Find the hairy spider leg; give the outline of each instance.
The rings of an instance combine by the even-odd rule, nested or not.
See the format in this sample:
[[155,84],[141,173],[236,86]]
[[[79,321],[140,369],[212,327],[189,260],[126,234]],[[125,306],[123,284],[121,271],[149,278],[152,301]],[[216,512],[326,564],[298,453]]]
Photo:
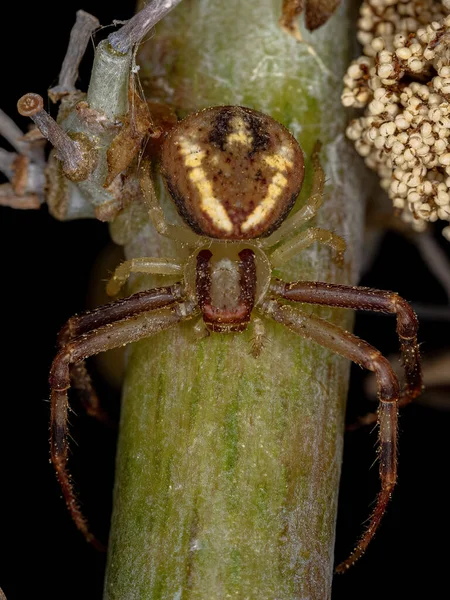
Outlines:
[[[177,285],[171,287],[154,289],[136,294],[70,320],[63,330],[71,331],[75,336],[61,348],[53,361],[50,373],[51,401],[51,458],[69,511],[76,525],[88,541],[98,548],[103,547],[89,529],[88,524],[78,504],[67,467],[68,453],[68,443],[67,439],[68,393],[71,377],[70,372],[72,366],[84,361],[92,355],[136,341],[172,327],[196,314],[196,305],[189,301],[177,303],[181,294],[181,286]],[[62,333],[63,340],[68,334]]]
[[275,300],[265,300],[259,308],[262,314],[282,324],[303,337],[314,341],[336,353],[341,355],[375,373],[377,381],[380,405],[378,410],[379,442],[378,452],[380,464],[379,469],[381,488],[367,528],[357,546],[348,559],[338,565],[336,572],[345,572],[365,551],[376,531],[387,506],[397,479],[397,406],[400,393],[398,380],[388,361],[376,348],[347,331],[314,315],[308,314],[297,308],[281,304]]
[[[423,386],[419,347],[417,339],[418,320],[410,304],[395,292],[388,291],[358,286],[351,286],[310,281],[303,281],[288,283],[276,280],[271,283],[271,291],[285,299],[293,301],[366,311],[370,311],[396,315],[396,330],[400,342],[402,361],[405,374],[404,388],[399,399],[399,407],[404,406],[420,395]],[[377,415],[372,413],[361,418],[362,424],[376,423]]]
[[311,158],[313,169],[313,176],[311,193],[305,204],[294,214],[289,216],[274,233],[260,241],[262,247],[272,247],[295,232],[302,225],[314,217],[323,203],[323,199],[325,182],[325,173],[321,164],[319,154],[321,147],[321,143],[317,141],[314,147]]
[[252,329],[251,344],[251,353],[254,358],[256,358],[260,355],[266,344],[267,340],[266,329],[263,320],[258,317],[254,316],[251,323],[253,327]]
[[346,246],[345,240],[340,236],[335,234],[331,231],[315,227],[310,227],[279,246],[273,253],[269,254],[270,261],[273,267],[276,268],[281,266],[294,257],[302,250],[308,247],[317,241],[329,246],[335,251],[335,257],[334,259],[337,264],[342,265]]
[[183,264],[171,258],[159,258],[142,257],[138,258],[134,258],[130,260],[122,262],[115,270],[107,285],[106,291],[109,296],[114,296],[118,294],[120,290],[125,284],[129,277],[134,273],[161,275],[180,275],[183,271]]
[[[145,310],[150,310],[169,305],[183,298],[183,287],[179,284],[169,287],[163,287],[148,291],[138,293],[124,299],[70,318],[60,331],[58,335],[57,343],[58,351],[74,338],[108,324],[134,315]],[[102,408],[84,361],[72,365],[70,374],[71,378],[71,386],[76,389],[81,402],[88,415],[94,417],[109,427],[113,426],[109,417]]]
[[140,170],[140,183],[143,194],[144,201],[147,207],[150,219],[153,225],[159,234],[187,245],[193,247],[198,245],[202,238],[186,226],[180,226],[168,224],[166,222],[163,211],[155,193],[153,182],[151,178],[151,166],[149,161],[144,161]]
[[70,375],[71,387],[76,391],[76,395],[88,416],[93,417],[108,428],[115,429],[116,426],[107,413],[102,407],[98,396],[89,373],[86,367],[85,360],[72,366],[70,370]]
[[176,302],[181,301],[184,297],[184,288],[180,282],[171,286],[160,287],[142,291],[122,299],[117,300],[105,305],[72,317],[68,320],[60,332],[58,338],[59,345],[63,345],[62,338],[69,339],[79,336],[118,321],[149,311],[168,306]]

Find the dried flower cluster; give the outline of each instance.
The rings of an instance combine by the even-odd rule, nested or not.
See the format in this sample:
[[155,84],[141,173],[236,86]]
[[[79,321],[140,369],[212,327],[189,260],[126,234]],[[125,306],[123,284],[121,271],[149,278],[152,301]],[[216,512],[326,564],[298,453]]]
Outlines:
[[[344,78],[343,104],[348,107],[365,108],[364,115],[352,121],[345,132],[369,167],[377,172],[381,179],[381,185],[387,192],[398,212],[417,231],[424,230],[426,223],[438,220],[450,221],[450,15],[450,0],[437,1],[429,0],[369,0],[362,4],[358,26],[358,38],[365,53],[351,64]],[[450,225],[443,229],[444,236],[450,240]]]

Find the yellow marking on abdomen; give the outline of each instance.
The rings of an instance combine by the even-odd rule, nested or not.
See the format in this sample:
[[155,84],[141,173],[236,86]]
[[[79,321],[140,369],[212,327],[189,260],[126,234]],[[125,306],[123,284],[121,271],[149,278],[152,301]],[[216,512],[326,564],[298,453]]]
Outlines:
[[242,131],[236,133],[232,133],[227,136],[227,143],[231,143],[236,142],[247,146],[251,146],[253,141],[253,137],[249,135]]
[[230,121],[231,129],[231,133],[227,134],[226,142],[227,144],[238,143],[251,147],[253,143],[253,137],[250,132],[248,127],[244,120],[240,117],[235,116]]
[[200,197],[200,208],[212,221],[215,227],[227,232],[233,231],[233,225],[225,209],[219,200],[214,197],[211,184],[204,169],[200,166],[206,154],[197,144],[183,137],[179,139],[181,153],[184,157],[184,164],[189,170],[188,177],[196,188]]
[[187,156],[193,154],[200,153],[202,150],[201,146],[193,140],[189,140],[184,136],[178,138],[179,146],[179,151],[182,155]]
[[240,229],[244,233],[258,225],[266,219],[276,204],[278,198],[289,181],[280,173],[277,173],[272,179],[272,180],[268,187],[268,191],[266,196],[241,225]]
[[264,155],[263,160],[271,167],[284,172],[289,168],[293,167],[292,161],[286,158],[279,154],[275,154],[271,155]]
[[233,225],[226,211],[218,199],[214,197],[211,184],[204,170],[200,167],[197,167],[190,170],[189,177],[196,187],[200,197],[200,207],[211,219],[214,225],[220,229],[229,232],[233,231]]
[[189,168],[192,168],[200,166],[206,154],[205,151],[201,151],[196,153],[187,155],[185,157],[185,166]]

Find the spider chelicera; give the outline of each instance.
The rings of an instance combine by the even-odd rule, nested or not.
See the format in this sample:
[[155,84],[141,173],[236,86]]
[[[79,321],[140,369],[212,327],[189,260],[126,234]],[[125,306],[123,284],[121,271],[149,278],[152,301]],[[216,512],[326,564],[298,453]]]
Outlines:
[[[169,192],[188,227],[167,224],[155,194],[148,164],[141,165],[141,187],[151,220],[159,233],[189,247],[192,253],[185,263],[163,258],[137,258],[121,263],[108,284],[108,294],[115,295],[133,272],[180,276],[180,282],[170,286],[146,290],[70,319],[59,335],[60,349],[51,367],[51,456],[68,506],[75,523],[90,542],[96,542],[77,503],[66,464],[68,451],[67,433],[68,391],[71,384],[84,394],[94,413],[96,400],[83,362],[89,356],[142,339],[200,315],[206,333],[230,333],[243,331],[254,321],[260,340],[264,319],[271,319],[374,372],[378,383],[379,406],[378,415],[381,490],[367,528],[353,554],[337,568],[343,572],[362,555],[377,529],[396,481],[397,439],[397,413],[399,404],[406,403],[419,394],[422,386],[419,352],[416,336],[418,324],[411,306],[394,292],[313,281],[286,282],[271,278],[272,269],[282,265],[302,249],[317,241],[327,244],[335,251],[337,260],[342,260],[345,247],[343,239],[331,232],[313,226],[299,232],[299,227],[314,216],[322,203],[325,177],[319,159],[319,146],[315,148],[312,158],[314,171],[311,197],[293,216],[287,218],[301,189],[304,175],[304,159],[300,146],[287,129],[266,115],[244,107],[224,106],[205,109],[188,117],[172,129],[163,145],[161,168]],[[405,370],[405,388],[401,392],[398,380],[386,358],[371,345],[337,326],[293,306],[297,302],[395,314]]]

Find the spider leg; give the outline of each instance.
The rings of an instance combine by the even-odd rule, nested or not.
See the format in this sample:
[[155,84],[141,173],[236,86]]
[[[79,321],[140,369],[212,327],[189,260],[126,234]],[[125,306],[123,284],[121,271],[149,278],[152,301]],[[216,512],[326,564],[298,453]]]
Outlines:
[[156,288],[139,292],[125,298],[114,301],[100,307],[72,317],[67,322],[58,334],[58,342],[59,346],[64,345],[70,338],[77,337],[91,331],[132,316],[138,315],[143,312],[149,311],[164,307],[184,299],[184,290],[182,284],[178,283],[171,286]]
[[[57,346],[59,350],[72,339],[95,329],[131,316],[145,310],[152,310],[169,305],[183,298],[183,288],[180,283],[169,287],[162,287],[138,293],[128,297],[111,303],[107,305],[70,318],[58,334]],[[98,396],[95,391],[84,361],[71,366],[71,386],[77,390],[80,400],[88,415],[94,417],[108,426],[113,427],[110,419],[106,412],[102,409]]]
[[263,320],[258,317],[254,317],[252,320],[252,328],[253,326],[251,341],[251,353],[254,358],[259,357],[267,341],[267,336],[266,331]]
[[72,366],[70,371],[71,387],[76,390],[77,396],[88,416],[95,418],[104,425],[112,429],[117,427],[115,423],[111,420],[108,414],[102,407],[86,365],[85,360]]
[[296,333],[319,344],[375,373],[378,385],[379,405],[378,414],[379,436],[379,469],[381,488],[367,528],[355,549],[347,560],[338,565],[337,572],[344,572],[363,554],[374,535],[382,518],[396,482],[397,474],[397,407],[399,395],[399,383],[387,359],[374,347],[350,333],[333,324],[288,305],[282,305],[274,300],[265,300],[259,309],[263,314],[284,325]]
[[[95,418],[104,424],[108,426],[112,425],[108,415],[102,408],[90,376],[86,367],[85,360],[71,366],[70,374],[71,386],[77,391],[77,395],[83,407],[88,415]],[[73,339],[77,337],[77,320],[82,320],[84,315],[72,317],[58,334],[57,346],[59,350],[65,346]]]
[[159,234],[164,236],[186,244],[186,245],[195,247],[202,238],[196,234],[187,227],[167,224],[165,219],[164,214],[156,195],[151,177],[151,166],[149,161],[144,161],[140,170],[140,182],[144,200],[149,212],[149,216],[152,223]]
[[302,250],[308,247],[317,241],[330,246],[335,252],[335,260],[339,265],[343,265],[343,259],[346,248],[346,243],[344,239],[330,231],[320,228],[314,227],[310,227],[280,245],[274,252],[269,255],[271,263],[274,268],[282,266],[288,261],[295,256]]
[[130,260],[122,262],[115,270],[113,275],[107,285],[107,294],[114,297],[124,285],[132,273],[141,273],[163,275],[178,275],[182,274],[183,268],[182,264],[173,259],[165,258],[155,258],[142,257],[138,258],[134,258]]
[[200,317],[192,328],[193,336],[194,341],[199,341],[208,337],[212,334],[211,333],[207,328],[204,321],[203,317]]
[[313,176],[311,193],[305,204],[296,213],[291,216],[271,235],[261,240],[261,247],[271,247],[289,236],[294,232],[302,225],[314,217],[323,203],[323,197],[325,182],[325,174],[320,161],[319,155],[321,147],[321,143],[317,141],[314,147],[311,158],[313,169]]
[[[397,294],[393,292],[364,287],[339,285],[320,282],[299,282],[287,283],[279,281],[272,282],[271,290],[286,300],[360,310],[395,314],[397,319],[397,333],[400,342],[402,359],[405,373],[405,385],[399,400],[399,407],[407,405],[420,394],[423,389],[419,347],[417,340],[418,320],[410,304]],[[374,423],[377,419],[377,415],[372,413],[360,419],[359,425]]]
[[[71,367],[83,362],[89,356],[133,342],[170,328],[195,314],[196,306],[188,301],[176,304],[181,285],[171,288],[160,288],[143,292],[71,319],[62,331],[60,338],[63,344],[52,364],[50,375],[51,399],[51,456],[64,497],[70,513],[78,528],[88,541],[101,548],[101,546],[89,529],[87,522],[78,505],[67,468],[68,450],[67,432],[68,394],[71,377]],[[150,312],[156,308],[160,308],[155,312]]]

